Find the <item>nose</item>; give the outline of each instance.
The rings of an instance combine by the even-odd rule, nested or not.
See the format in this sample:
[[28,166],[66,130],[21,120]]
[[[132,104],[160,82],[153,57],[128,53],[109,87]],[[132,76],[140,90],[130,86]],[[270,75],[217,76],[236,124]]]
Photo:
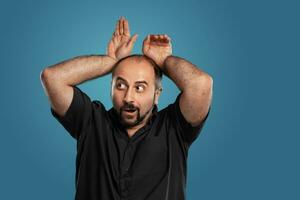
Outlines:
[[128,89],[125,94],[123,101],[126,103],[133,102],[134,100],[134,93],[133,95],[132,89],[128,88]]

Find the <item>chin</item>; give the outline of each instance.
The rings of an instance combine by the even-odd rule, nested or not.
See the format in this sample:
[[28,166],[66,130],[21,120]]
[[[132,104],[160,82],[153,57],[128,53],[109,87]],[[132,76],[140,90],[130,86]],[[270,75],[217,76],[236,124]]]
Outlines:
[[136,126],[135,122],[124,122],[123,120],[123,126],[127,128],[130,128]]
[[126,126],[131,126],[135,125],[136,121],[137,121],[136,118],[129,119],[122,117],[122,124]]

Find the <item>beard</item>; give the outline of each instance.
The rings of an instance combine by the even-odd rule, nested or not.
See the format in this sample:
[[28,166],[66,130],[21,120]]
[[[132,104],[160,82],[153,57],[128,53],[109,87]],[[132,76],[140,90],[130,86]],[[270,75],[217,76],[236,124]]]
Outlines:
[[[124,128],[131,128],[136,126],[142,123],[145,118],[146,118],[147,114],[151,112],[156,104],[155,103],[156,94],[154,94],[151,108],[144,113],[146,114],[141,115],[140,110],[141,109],[135,106],[131,103],[126,103],[120,108],[120,112],[116,112],[118,116],[120,122]],[[123,116],[125,115],[124,112],[125,112],[127,116]]]
[[[145,114],[141,115],[140,110],[139,108],[131,104],[126,104],[120,108],[119,119],[119,120],[124,127],[127,128],[131,128],[140,124],[143,122],[147,115],[149,113],[152,111],[155,104],[153,103],[151,107]],[[130,114],[126,116],[125,112],[130,112]]]

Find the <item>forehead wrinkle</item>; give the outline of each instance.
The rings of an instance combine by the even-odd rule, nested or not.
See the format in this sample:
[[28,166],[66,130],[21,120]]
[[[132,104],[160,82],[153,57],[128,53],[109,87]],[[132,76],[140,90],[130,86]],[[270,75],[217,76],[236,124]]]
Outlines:
[[[152,64],[144,58],[142,59],[128,58],[130,59],[122,60],[114,69],[112,75],[113,80],[118,80],[118,79],[113,77],[121,77],[125,82],[129,83],[129,80],[124,77],[129,78],[135,81],[134,85],[135,84],[143,84],[143,83],[148,86],[152,81],[152,79],[155,86],[156,80],[156,76],[154,66],[150,65]],[[130,69],[131,67],[136,69],[136,67],[140,68],[136,70],[132,70]],[[140,71],[139,69],[144,69],[146,69],[141,71]],[[141,81],[146,81],[144,82],[139,82]]]
[[116,81],[121,80],[127,83],[129,82],[126,80],[126,79],[119,76],[117,76],[116,79]]
[[[139,80],[134,82],[136,83],[134,84],[144,84],[148,85],[148,82],[145,80]],[[128,81],[124,78],[120,76],[117,76],[116,79],[116,81],[121,80],[127,83],[128,85]]]

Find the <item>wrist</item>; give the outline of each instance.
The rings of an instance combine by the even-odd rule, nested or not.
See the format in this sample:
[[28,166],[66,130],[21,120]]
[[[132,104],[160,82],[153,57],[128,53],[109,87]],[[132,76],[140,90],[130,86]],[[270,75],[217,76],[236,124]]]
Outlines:
[[114,57],[107,55],[107,59],[108,57],[111,62],[116,62],[114,63],[118,62],[118,59],[115,57]]
[[168,64],[169,60],[171,60],[173,57],[173,55],[170,55],[166,57],[163,61],[160,67],[163,72],[166,70],[167,62]]

